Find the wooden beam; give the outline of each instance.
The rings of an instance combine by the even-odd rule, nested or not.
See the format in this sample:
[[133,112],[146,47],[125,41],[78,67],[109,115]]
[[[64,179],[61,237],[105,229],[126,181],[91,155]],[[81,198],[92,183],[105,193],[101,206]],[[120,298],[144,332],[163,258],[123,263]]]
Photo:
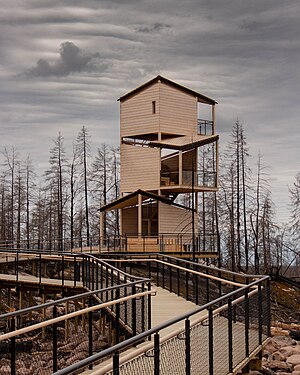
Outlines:
[[182,183],[182,171],[183,173],[182,169],[183,165],[182,160],[182,152],[180,149],[179,154],[179,166],[178,164],[179,172],[179,184],[181,187]]
[[212,119],[213,123],[212,130],[212,135],[216,134],[215,133],[215,105],[212,105]]
[[140,194],[138,194],[138,235],[141,236],[142,234],[142,195]]

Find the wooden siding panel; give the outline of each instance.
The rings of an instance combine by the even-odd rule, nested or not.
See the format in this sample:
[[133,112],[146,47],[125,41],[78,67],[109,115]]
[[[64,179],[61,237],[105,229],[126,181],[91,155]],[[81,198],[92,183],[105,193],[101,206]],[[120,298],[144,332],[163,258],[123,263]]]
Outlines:
[[[120,103],[120,129],[121,137],[127,137],[140,134],[159,133],[159,83],[155,83],[155,84],[140,92],[126,100]],[[152,101],[156,101],[156,114],[152,113]]]
[[192,216],[191,211],[172,206],[159,202],[159,214],[160,212],[159,221],[159,233],[192,233]]
[[151,148],[134,146],[130,145],[122,144],[120,153],[121,163],[121,172],[120,187],[121,193],[127,193],[135,191],[139,189],[146,190],[158,190],[160,183],[160,150]]
[[189,135],[197,132],[197,101],[195,97],[163,83],[160,83],[160,128],[162,133],[167,133],[185,135]]
[[126,208],[122,209],[122,235],[129,234],[133,234],[137,233],[137,216],[138,208],[136,207],[132,207],[130,208]]

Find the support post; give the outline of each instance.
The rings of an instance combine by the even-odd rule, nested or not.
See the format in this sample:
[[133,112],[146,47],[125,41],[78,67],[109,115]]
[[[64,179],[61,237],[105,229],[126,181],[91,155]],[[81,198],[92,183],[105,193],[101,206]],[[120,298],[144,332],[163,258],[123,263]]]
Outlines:
[[142,195],[140,194],[138,194],[138,236],[140,237],[142,234]]
[[190,320],[187,318],[185,321],[185,358],[186,370],[185,374],[188,375],[192,374],[191,373],[191,365],[190,340]]
[[182,152],[180,149],[179,154],[179,166],[178,164],[179,172],[179,185],[182,185],[183,183],[183,169],[182,156]]
[[103,239],[104,227],[103,229],[104,221],[104,213],[102,212],[100,212],[100,237],[99,242],[100,252],[101,250],[104,242]]

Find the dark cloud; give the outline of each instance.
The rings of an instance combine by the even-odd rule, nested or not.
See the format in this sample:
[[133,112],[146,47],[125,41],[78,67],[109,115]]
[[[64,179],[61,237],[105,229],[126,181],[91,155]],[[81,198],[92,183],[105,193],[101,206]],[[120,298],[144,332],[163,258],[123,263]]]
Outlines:
[[172,27],[170,25],[166,24],[159,23],[155,23],[152,25],[140,25],[136,27],[136,30],[140,32],[146,33],[159,32],[164,29]]
[[[84,54],[81,49],[71,42],[65,42],[61,44],[60,53],[60,58],[56,61],[52,62],[45,59],[39,59],[35,66],[25,72],[24,75],[30,77],[42,77],[57,76],[55,77],[67,76],[73,73],[80,72],[85,72],[90,71],[97,70],[97,66],[94,64],[94,60],[100,58],[99,53],[91,54]],[[102,70],[106,68],[102,65]]]

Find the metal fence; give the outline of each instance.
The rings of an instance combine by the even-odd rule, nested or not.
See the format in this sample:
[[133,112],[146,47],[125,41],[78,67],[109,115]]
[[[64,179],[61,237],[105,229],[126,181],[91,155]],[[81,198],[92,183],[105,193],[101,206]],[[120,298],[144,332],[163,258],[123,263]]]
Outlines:
[[[131,272],[150,277],[156,284],[200,305],[192,311],[169,321],[123,342],[72,365],[55,375],[71,374],[78,370],[87,368],[90,364],[100,361],[108,357],[112,358],[108,364],[97,369],[97,375],[106,374],[112,375],[121,374],[137,375],[142,374],[178,374],[225,375],[237,370],[241,363],[260,351],[263,344],[270,334],[270,293],[269,276],[243,275],[233,272],[158,254],[154,257],[139,259],[127,257],[116,259],[117,266],[127,269]],[[129,347],[137,344],[143,339],[150,336],[153,340],[145,346],[128,355],[121,354]],[[163,329],[174,326],[172,334],[166,335],[161,334]],[[176,325],[180,321],[183,328],[179,329]]]
[[[49,253],[65,252],[72,253],[88,253],[111,252],[129,252],[136,253],[140,252],[165,253],[176,253],[181,254],[185,253],[188,255],[192,252],[193,240],[193,233],[166,233],[143,235],[138,235],[134,233],[120,236],[116,236],[110,235],[102,237],[91,237],[88,242],[86,238],[79,238],[48,241],[28,241],[24,240],[17,242],[0,242],[0,250],[6,251],[7,250],[17,248],[24,251],[30,251],[34,250],[38,252]],[[198,233],[194,235],[195,252],[202,254],[212,253],[217,255],[218,251],[218,236],[214,233]]]
[[[178,374],[225,375],[237,370],[238,366],[247,358],[262,349],[262,345],[269,335],[270,316],[269,293],[268,277],[264,277],[226,295],[199,307],[190,312],[169,321],[90,357],[56,373],[56,375],[63,375],[70,374],[108,356],[113,357],[108,365],[97,370],[97,375],[106,374],[112,375],[121,374],[135,375],[142,374]],[[121,353],[129,347],[137,344],[151,334],[153,340],[139,352],[122,358]],[[181,321],[185,327],[179,330],[174,329],[173,333],[166,337],[161,336],[161,330],[170,327]],[[197,320],[192,323],[192,316],[200,316]]]
[[[0,264],[1,272],[14,277],[16,290],[22,282],[27,282],[30,278],[30,283],[39,286],[43,284],[52,283],[56,275],[61,278],[59,285],[63,291],[69,281],[70,286],[82,285],[84,289],[90,291],[73,296],[53,300],[53,295],[48,295],[50,302],[0,315],[0,373],[15,374],[26,372],[33,374],[50,374],[97,352],[128,338],[149,329],[151,322],[151,285],[149,279],[134,277],[120,270],[105,262],[87,254],[68,254],[51,256],[46,254],[39,254],[31,252],[5,252],[6,263]],[[56,265],[56,273],[52,272]]]

